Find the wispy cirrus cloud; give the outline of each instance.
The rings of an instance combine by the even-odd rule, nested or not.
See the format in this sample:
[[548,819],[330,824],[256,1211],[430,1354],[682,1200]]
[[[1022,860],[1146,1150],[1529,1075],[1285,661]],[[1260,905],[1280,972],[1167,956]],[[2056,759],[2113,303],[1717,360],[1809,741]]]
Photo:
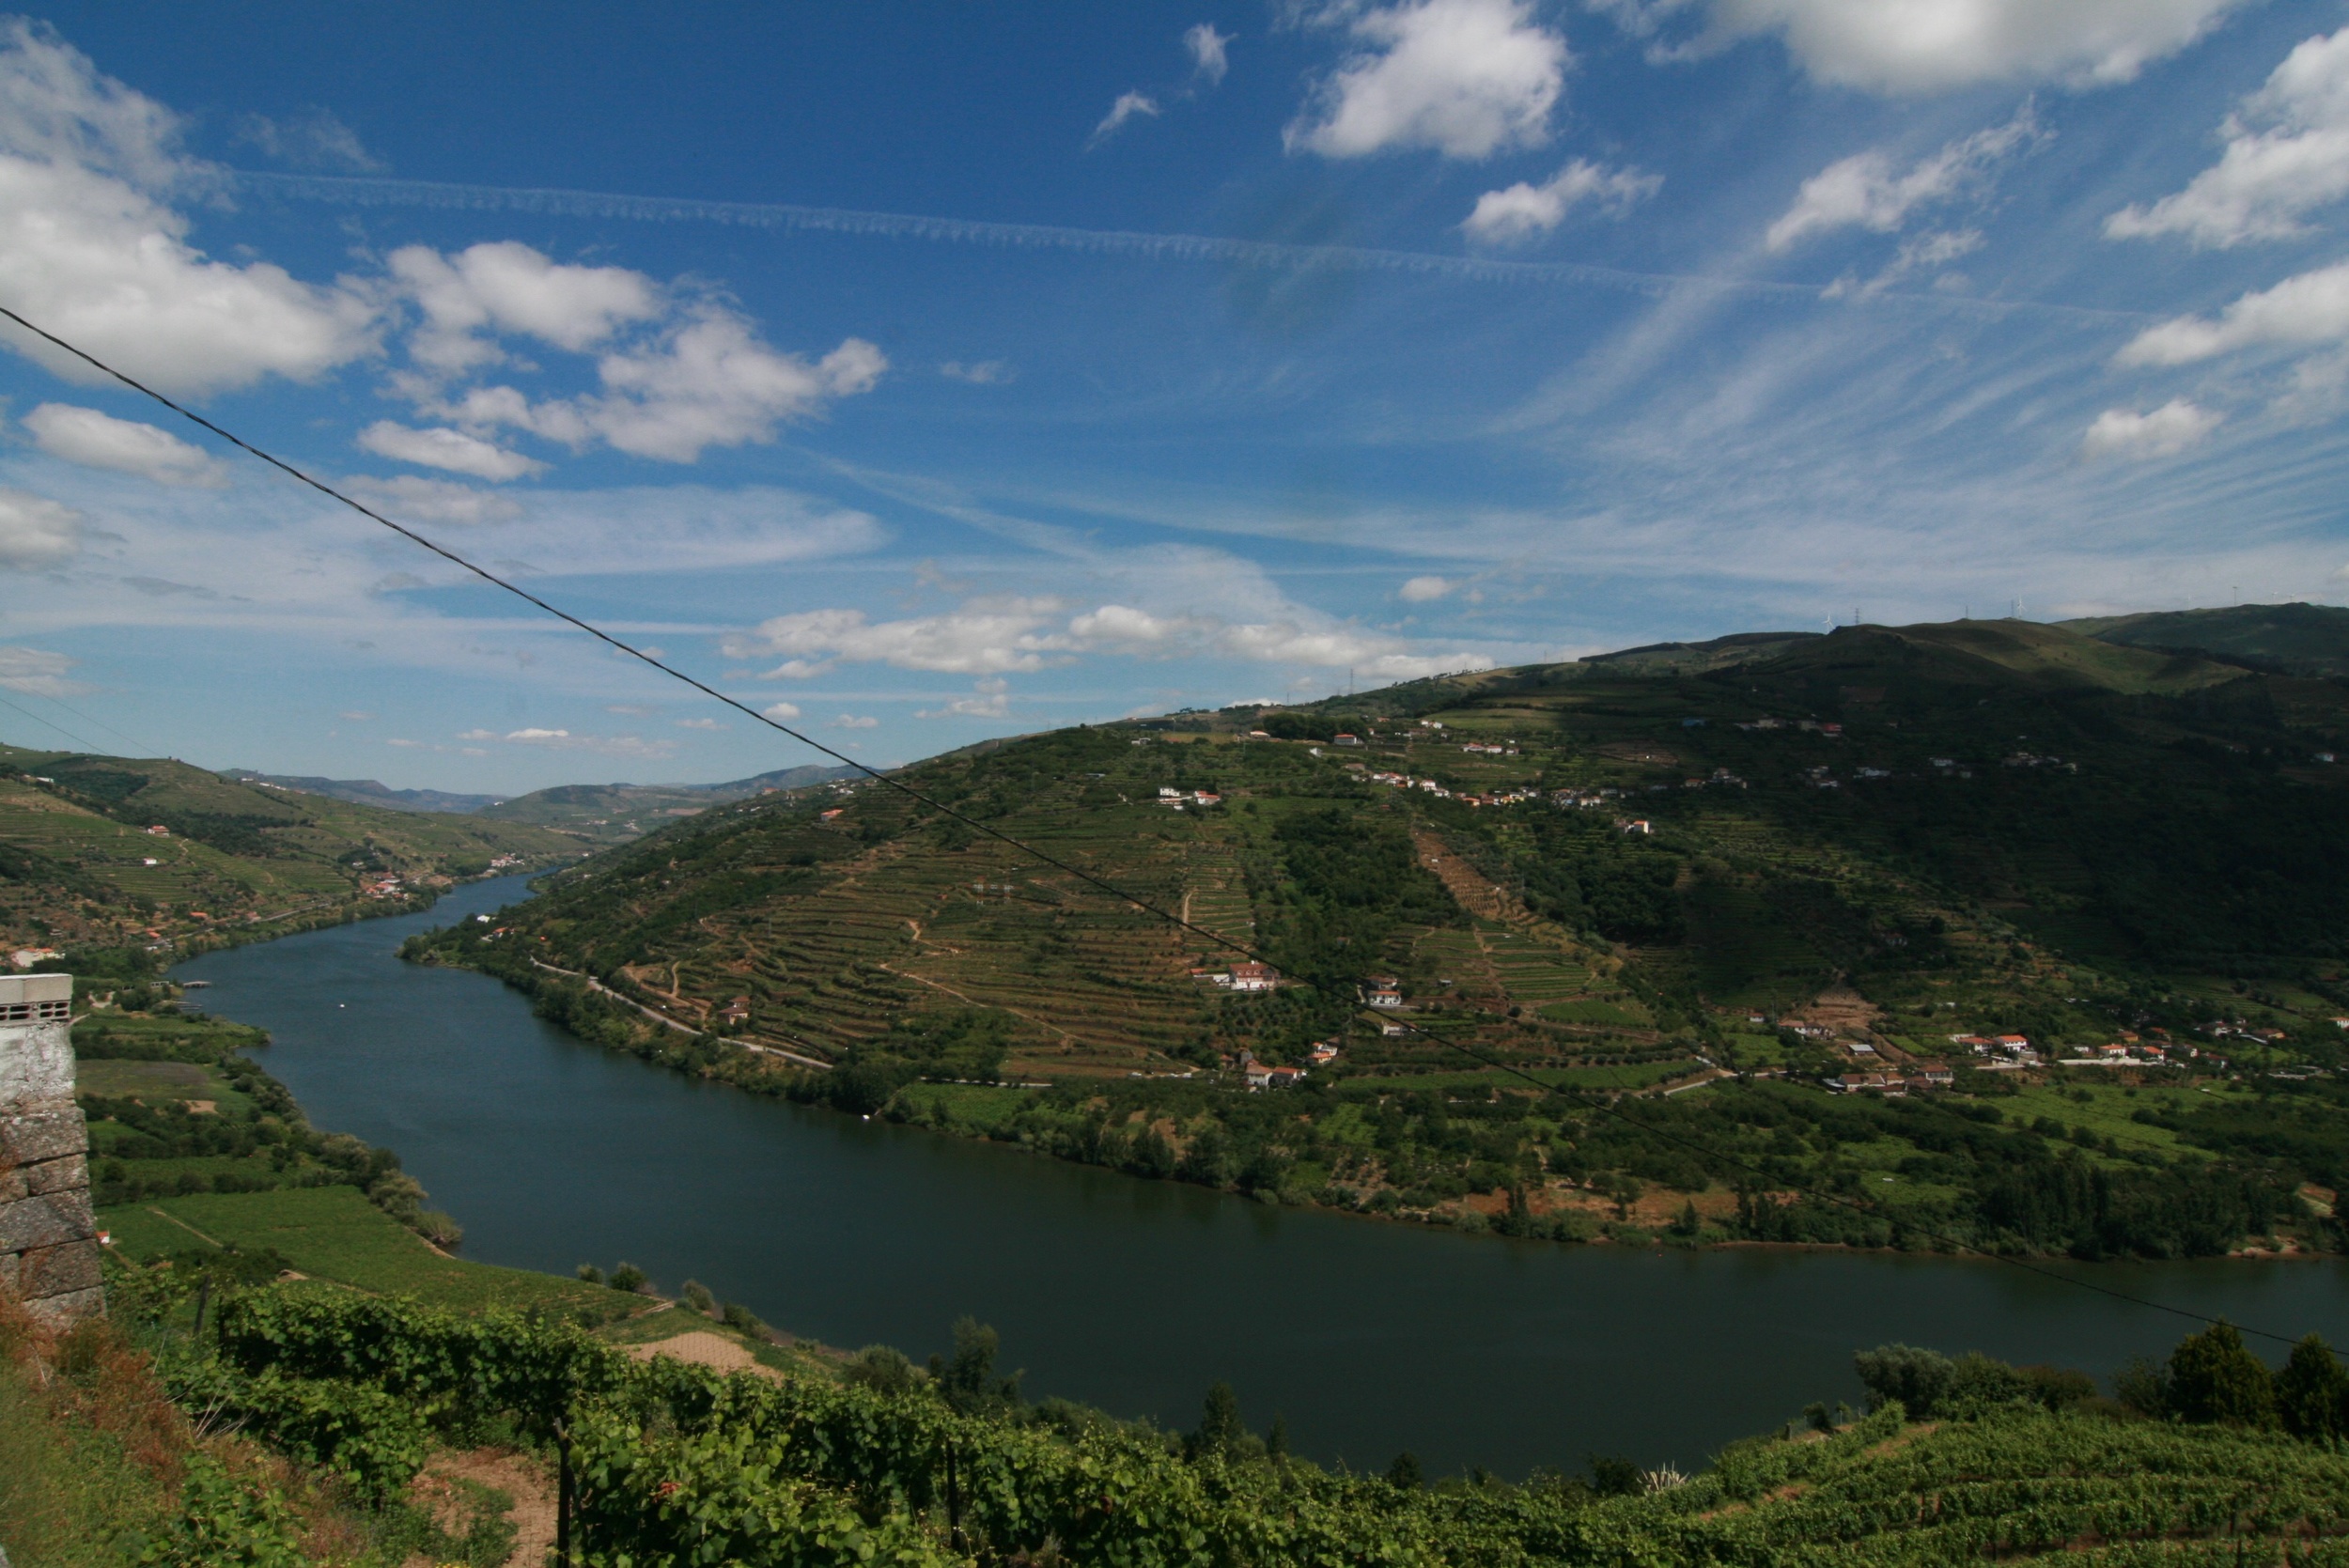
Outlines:
[[1794,203],[1767,230],[1764,241],[1768,250],[1781,253],[1812,237],[1853,226],[1876,233],[1898,232],[1914,213],[1982,192],[2005,162],[2045,141],[2048,134],[2028,103],[2008,122],[1949,143],[1935,152],[1904,164],[1886,149],[1872,149],[1839,160],[1804,182]]

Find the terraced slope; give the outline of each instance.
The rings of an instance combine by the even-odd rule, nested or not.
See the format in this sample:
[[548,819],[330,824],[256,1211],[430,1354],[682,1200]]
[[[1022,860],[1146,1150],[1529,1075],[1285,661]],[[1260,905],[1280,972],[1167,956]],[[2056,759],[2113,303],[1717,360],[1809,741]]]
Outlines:
[[[2349,688],[2030,624],[1970,623],[1721,641],[1691,654],[1486,672],[1293,708],[1199,713],[1025,737],[915,765],[904,777],[959,814],[1128,891],[1117,898],[875,784],[734,803],[568,871],[500,929],[443,934],[417,950],[541,986],[555,970],[589,976],[641,1011],[579,1025],[750,1084],[986,1130],[1085,1159],[1322,1202],[1565,1235],[1613,1226],[1822,1241],[1956,1234],[2039,1250],[2211,1252],[2263,1235],[2295,1247],[2338,1245],[2333,1196],[2349,1174]],[[1533,1093],[1532,1079],[1672,1095],[1651,1143]],[[2180,1135],[2158,1157],[2084,1113],[2018,1115],[2005,1101],[2057,1087]],[[1876,1073],[1936,1089],[1935,1110],[1829,1097],[1821,1081]],[[1243,1055],[1308,1071],[1293,1113],[1248,1106]],[[2257,1135],[2219,1110],[2248,1086],[2294,1096],[2297,1131]],[[2035,1062],[2005,1074],[1957,1037],[2028,1037]],[[1237,941],[1282,971],[1269,993],[1226,987]],[[1055,1085],[1010,1103],[958,1079]],[[805,1062],[847,1069],[830,1090],[788,1079]],[[1817,1182],[1867,1201],[1782,1200]],[[1787,1075],[1801,1093],[1764,1092],[1755,1076]]]

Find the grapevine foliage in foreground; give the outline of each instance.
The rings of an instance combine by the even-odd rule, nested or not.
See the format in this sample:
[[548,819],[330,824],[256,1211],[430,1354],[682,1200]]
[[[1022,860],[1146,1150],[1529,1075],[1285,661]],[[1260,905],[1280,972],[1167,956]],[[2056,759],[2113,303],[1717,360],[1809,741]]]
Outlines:
[[[224,1314],[219,1360],[179,1373],[184,1393],[249,1411],[257,1426],[362,1486],[393,1486],[428,1433],[454,1435],[503,1421],[528,1436],[567,1433],[577,1476],[580,1560],[596,1568],[698,1564],[1034,1562],[1133,1565],[1271,1563],[1936,1564],[2043,1555],[2117,1563],[2349,1562],[2349,1459],[2333,1441],[2298,1441],[2279,1432],[2048,1408],[2049,1388],[1951,1405],[1975,1413],[1920,1427],[1894,1398],[1840,1434],[1740,1443],[1693,1482],[1662,1477],[1647,1494],[1595,1499],[1579,1484],[1416,1487],[1283,1460],[1240,1460],[1208,1444],[1187,1459],[1150,1434],[1103,1428],[1074,1435],[954,1408],[926,1390],[892,1392],[803,1378],[776,1383],[664,1360],[640,1364],[567,1327],[510,1317],[466,1319],[295,1284],[242,1296]],[[1904,1376],[1948,1393],[1978,1374],[1937,1369],[1890,1346]]]

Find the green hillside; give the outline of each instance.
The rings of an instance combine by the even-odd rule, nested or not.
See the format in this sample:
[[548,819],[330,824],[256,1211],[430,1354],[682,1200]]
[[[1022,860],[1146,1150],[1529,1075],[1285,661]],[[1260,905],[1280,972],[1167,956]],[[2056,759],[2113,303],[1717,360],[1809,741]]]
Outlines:
[[553,786],[484,807],[480,815],[495,820],[544,827],[601,846],[627,843],[719,804],[786,791],[805,789],[854,775],[854,769],[830,766],[801,766],[712,785],[639,785],[624,784]]
[[577,856],[580,842],[532,825],[376,808],[233,780],[171,759],[132,759],[0,747],[0,929],[11,943],[65,948],[221,929],[330,921],[354,906],[408,907],[417,892],[489,872],[495,863],[537,870]]
[[[1684,660],[1605,659],[1423,681],[1302,707],[1198,713],[1032,737],[914,766],[901,775],[935,799],[1190,921],[1187,931],[873,784],[726,805],[565,872],[505,930],[420,938],[413,954],[503,973],[583,1033],[754,1087],[934,1124],[1144,1173],[1514,1234],[1976,1245],[2096,1255],[2340,1246],[2333,1196],[2349,1173],[2349,1100],[2341,1079],[2349,934],[2349,770],[2318,758],[2349,749],[2349,688],[2023,622],[1968,622],[1710,644]],[[1193,971],[1227,970],[1221,936],[1261,951],[1290,981],[1270,995],[1239,995]],[[1829,1094],[1820,1080],[1878,1071],[1905,1080],[1946,1061],[1954,1082],[1931,1093]],[[2038,1060],[2011,1073],[1952,1036],[2026,1035]],[[1250,1094],[1240,1055],[1309,1069],[1299,1088]],[[1361,1002],[1376,977],[1396,981],[1403,1029]],[[1587,1096],[1550,1096],[1479,1058]],[[1586,1097],[1629,1092],[1611,1115]]]
[[2295,602],[2087,619],[2064,623],[2067,628],[2108,643],[2146,648],[2190,650],[2286,674],[2328,676],[2349,675],[2349,609]]
[[410,812],[470,814],[495,820],[552,829],[590,846],[624,843],[716,804],[780,791],[810,787],[855,774],[855,769],[839,767],[801,766],[714,784],[597,784],[554,786],[514,797],[458,794],[429,789],[392,789],[377,781],[264,774],[246,769],[226,769],[225,778],[366,805]]

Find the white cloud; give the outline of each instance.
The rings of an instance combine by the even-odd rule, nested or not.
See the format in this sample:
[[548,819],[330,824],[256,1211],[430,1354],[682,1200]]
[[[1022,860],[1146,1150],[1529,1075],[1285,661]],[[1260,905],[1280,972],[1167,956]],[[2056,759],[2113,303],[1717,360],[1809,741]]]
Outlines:
[[1359,46],[1322,82],[1283,133],[1285,146],[1337,159],[1414,147],[1432,147],[1452,158],[1477,160],[1506,148],[1539,146],[1549,138],[1549,116],[1560,97],[1571,55],[1563,38],[1539,24],[1526,0],[1407,0],[1397,5],[1365,9],[1330,6],[1316,20],[1344,23]]
[[1457,583],[1439,576],[1423,575],[1408,579],[1398,591],[1398,597],[1408,602],[1427,602],[1442,598],[1454,591]]
[[2180,397],[2146,413],[2118,409],[2102,411],[2084,435],[2079,454],[2088,460],[2104,458],[2146,458],[2172,456],[2201,442],[2224,418]]
[[692,463],[705,448],[769,442],[778,422],[816,412],[827,399],[868,392],[887,368],[887,358],[872,343],[850,337],[815,365],[765,345],[746,319],[718,305],[703,304],[655,341],[609,353],[598,362],[604,395],[532,405],[513,387],[478,389],[449,412],[460,420],[511,424],[576,448],[599,440],[633,456]]
[[54,698],[79,694],[91,689],[67,677],[74,660],[62,654],[20,646],[0,646],[0,688],[24,693]]
[[0,488],[0,567],[37,567],[57,564],[73,555],[79,548],[82,514],[72,508],[28,492],[9,488]]
[[877,717],[865,716],[856,716],[843,713],[831,722],[832,726],[846,729],[866,729],[877,728],[880,722]]
[[[19,19],[0,23],[0,274],[8,280],[9,303],[30,319],[165,392],[191,396],[241,387],[272,374],[305,380],[371,351],[376,312],[353,287],[316,288],[264,262],[238,267],[213,261],[185,242],[189,223],[163,199],[174,192],[201,190],[215,173],[179,151],[178,119],[163,106],[97,72],[91,62],[43,26]],[[0,340],[69,380],[90,384],[105,380],[90,367],[9,327]]]
[[2227,248],[2246,241],[2287,238],[2305,232],[2304,215],[2349,194],[2349,27],[2327,37],[2313,37],[2300,43],[2221,128],[2226,145],[2220,160],[2180,190],[2147,208],[2133,205],[2108,217],[2105,233],[2116,239],[2184,234],[2199,244]]
[[767,706],[761,710],[763,717],[781,722],[796,721],[802,716],[802,710],[796,705],[786,701],[779,701]]
[[328,110],[312,105],[278,120],[257,113],[240,117],[232,139],[237,144],[250,146],[271,160],[302,169],[326,169],[360,174],[381,171],[386,165],[367,152],[353,131]]
[[1048,656],[1069,648],[1066,638],[1036,635],[1056,607],[1050,600],[976,601],[953,613],[871,624],[859,610],[821,610],[774,617],[760,624],[753,638],[728,638],[724,650],[731,659],[792,656],[768,675],[778,678],[800,678],[823,673],[834,661],[884,662],[899,668],[976,675],[1041,669]]
[[610,736],[576,735],[565,728],[523,727],[500,736],[481,728],[466,732],[456,737],[461,740],[501,740],[507,743],[558,751],[580,751],[627,760],[657,760],[675,755],[677,743],[667,740],[648,741],[632,735]]
[[132,474],[167,486],[217,489],[229,483],[225,466],[201,449],[154,426],[118,419],[93,409],[59,403],[42,403],[23,420],[43,451],[79,465]]
[[917,711],[915,718],[922,719],[962,717],[999,719],[1008,717],[1008,684],[999,676],[978,680],[971,696],[951,700],[943,708]]
[[1472,240],[1486,243],[1503,244],[1520,241],[1557,227],[1576,205],[1594,198],[1618,214],[1659,190],[1662,178],[1630,169],[1610,170],[1578,157],[1548,180],[1538,186],[1521,181],[1507,188],[1483,193],[1462,227]]
[[410,475],[382,478],[362,475],[342,480],[340,488],[355,498],[394,519],[416,522],[449,522],[470,524],[506,520],[520,517],[523,508],[508,497],[454,482]]
[[377,716],[374,712],[363,710],[343,710],[338,715],[341,719],[351,722],[372,722]]
[[1015,377],[1006,362],[1000,359],[974,363],[950,361],[940,364],[939,370],[941,376],[978,385],[1004,384]]
[[[1776,32],[1808,73],[1822,81],[1891,94],[1932,93],[2000,81],[2060,79],[2091,85],[2132,81],[2146,65],[2195,42],[2242,0],[1713,0],[1710,15],[1715,39]],[[1657,8],[1617,8],[1651,16]]]
[[386,420],[373,423],[361,432],[356,442],[363,449],[397,460],[459,473],[494,482],[503,482],[544,472],[547,464],[455,429],[445,427],[413,428]]
[[708,718],[690,718],[674,722],[677,727],[699,731],[712,732],[723,730],[726,726],[717,720]]
[[520,242],[479,243],[447,257],[422,244],[393,251],[387,264],[399,288],[421,308],[425,323],[408,341],[412,358],[447,375],[504,360],[505,354],[484,332],[524,334],[572,352],[583,352],[606,341],[624,324],[656,318],[664,308],[658,285],[643,274],[623,268],[566,266]]
[[1236,35],[1221,35],[1211,23],[1199,23],[1185,31],[1183,42],[1193,62],[1195,75],[1211,85],[1219,85],[1228,71],[1228,46]]
[[2028,103],[2011,121],[1952,143],[1902,170],[1886,151],[1874,149],[1838,161],[1804,182],[1792,208],[1770,226],[1765,240],[1769,250],[1781,253],[1811,235],[1854,225],[1884,234],[1897,231],[1915,209],[1940,204],[1982,189],[2002,161],[2046,139]]
[[792,655],[761,678],[801,678],[817,675],[843,662],[884,662],[902,668],[982,675],[1038,670],[1088,653],[1159,659],[1206,656],[1330,669],[1352,668],[1361,675],[1402,678],[1456,669],[1490,667],[1490,660],[1462,652],[1424,655],[1401,639],[1314,621],[1300,613],[1244,623],[1191,613],[1161,614],[1128,604],[1107,603],[1071,615],[1061,601],[1039,599],[972,599],[955,613],[874,624],[857,610],[823,610],[776,617],[760,625],[753,636],[728,638],[724,650],[729,658]]
[[[524,244],[501,241],[445,256],[423,246],[404,247],[389,258],[399,289],[418,306],[424,318],[406,342],[417,369],[394,376],[393,387],[421,412],[490,446],[490,433],[506,427],[580,450],[600,442],[635,456],[692,463],[708,447],[769,442],[782,421],[812,415],[831,399],[870,392],[889,366],[886,356],[872,343],[851,336],[816,362],[768,346],[750,320],[713,294],[666,287],[629,269],[561,265]],[[596,353],[599,394],[537,400],[513,384],[477,385],[452,392],[448,382],[492,365],[536,366],[509,360],[499,334],[519,334],[572,353]],[[451,449],[459,471],[498,478],[488,467],[513,468],[515,455]]]
[[2171,365],[2191,363],[2263,343],[2310,348],[2349,340],[2349,262],[2293,276],[2266,290],[2248,293],[2228,305],[2217,319],[2185,316],[2146,330],[2122,349],[2115,362],[2126,365]]
[[1108,139],[1136,116],[1157,117],[1161,112],[1156,101],[1148,95],[1137,90],[1128,90],[1118,97],[1108,113],[1095,128],[1088,139],[1088,146],[1097,146]]

